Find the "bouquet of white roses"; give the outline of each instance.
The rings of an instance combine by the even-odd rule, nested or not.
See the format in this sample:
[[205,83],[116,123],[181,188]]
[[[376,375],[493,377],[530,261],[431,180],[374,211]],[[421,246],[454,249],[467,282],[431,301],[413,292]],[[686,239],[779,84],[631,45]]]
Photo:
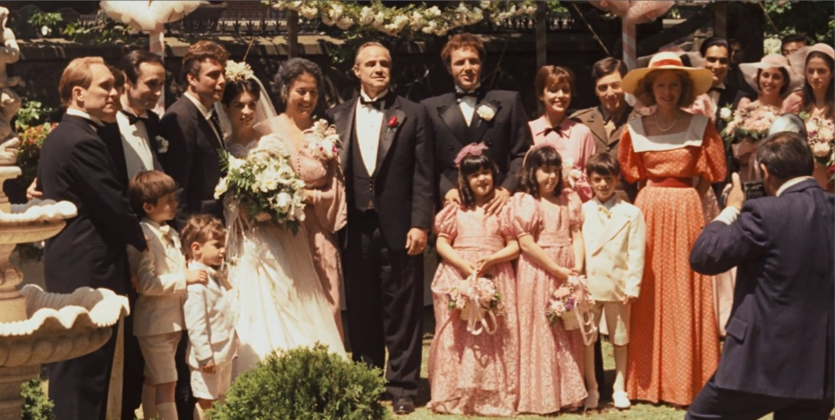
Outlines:
[[256,148],[252,150],[243,158],[237,158],[227,153],[221,152],[221,167],[228,174],[221,179],[215,189],[215,199],[227,194],[240,203],[248,218],[261,222],[272,220],[291,229],[296,233],[300,224],[304,219],[305,195],[304,190],[305,184],[297,175],[293,169],[290,158],[290,153],[283,141],[270,137],[266,137],[261,140]]

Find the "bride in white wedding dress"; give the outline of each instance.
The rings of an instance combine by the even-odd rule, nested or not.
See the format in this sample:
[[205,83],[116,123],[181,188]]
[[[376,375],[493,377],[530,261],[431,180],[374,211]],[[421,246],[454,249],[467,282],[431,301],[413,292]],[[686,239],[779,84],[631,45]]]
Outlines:
[[[257,223],[242,216],[238,205],[228,198],[225,202],[225,216],[228,229],[227,258],[230,278],[238,297],[237,331],[242,345],[234,369],[235,376],[247,371],[278,349],[290,349],[301,346],[311,346],[317,342],[328,346],[329,350],[345,357],[342,340],[314,265],[313,256],[303,224],[296,234],[272,222]],[[226,137],[227,150],[234,156],[243,157],[260,143],[279,141],[294,150],[293,141],[282,138],[287,129],[282,124],[283,116],[276,117],[269,99],[261,84],[248,72],[231,73],[227,69],[227,84],[218,111],[223,129],[229,133]]]

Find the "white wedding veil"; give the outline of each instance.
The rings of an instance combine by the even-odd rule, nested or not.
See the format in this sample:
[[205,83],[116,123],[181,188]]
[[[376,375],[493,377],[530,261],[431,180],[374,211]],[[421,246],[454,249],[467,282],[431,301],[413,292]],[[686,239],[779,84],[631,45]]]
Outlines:
[[[255,119],[253,124],[260,133],[264,134],[268,134],[257,126],[265,126],[262,123],[273,120],[277,115],[273,104],[270,98],[269,92],[258,78],[254,75],[248,79],[255,80],[260,89],[260,97],[256,104],[256,111]],[[223,109],[223,105],[219,101],[213,105],[218,116],[220,126],[224,140],[230,136],[232,131],[232,127],[230,119]]]

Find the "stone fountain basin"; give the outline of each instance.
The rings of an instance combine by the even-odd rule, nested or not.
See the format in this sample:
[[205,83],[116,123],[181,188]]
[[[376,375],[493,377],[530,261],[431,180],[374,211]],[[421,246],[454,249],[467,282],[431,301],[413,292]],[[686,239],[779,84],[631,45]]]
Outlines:
[[120,318],[129,314],[129,305],[126,297],[118,295],[107,289],[79,288],[71,294],[59,294],[46,292],[36,285],[26,285],[20,290],[26,301],[27,320],[0,324],[0,367],[12,367],[36,365],[75,358],[86,354],[100,347],[108,340]]

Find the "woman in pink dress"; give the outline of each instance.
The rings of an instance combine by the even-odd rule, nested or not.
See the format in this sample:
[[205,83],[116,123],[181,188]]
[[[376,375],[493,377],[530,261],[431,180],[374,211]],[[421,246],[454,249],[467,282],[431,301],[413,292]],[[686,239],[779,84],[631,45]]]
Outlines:
[[[430,351],[428,366],[431,396],[428,408],[437,413],[510,417],[514,415],[518,391],[518,326],[516,316],[516,282],[511,262],[517,258],[519,251],[518,244],[509,226],[509,206],[505,206],[500,215],[486,215],[483,207],[492,198],[498,168],[483,152],[486,146],[471,144],[463,148],[456,160],[459,170],[459,188],[462,204],[450,203],[436,216],[435,227],[438,253],[443,259],[438,268],[432,286],[436,328]],[[494,332],[482,331],[478,336],[469,331],[458,310],[449,310],[447,304],[447,291],[474,272],[491,277],[502,297],[503,310],[497,318]]]
[[[574,88],[575,77],[570,69],[559,66],[546,65],[538,70],[535,80],[535,90],[539,99],[542,103],[545,111],[541,117],[529,122],[535,145],[552,140],[565,164],[571,162],[585,175],[585,164],[589,157],[595,153],[595,143],[590,129],[584,125],[567,118],[567,112],[570,106]],[[584,176],[575,188],[580,196],[581,200],[585,202],[593,197],[593,192]]]
[[521,188],[526,192],[516,193],[512,200],[512,224],[522,252],[517,269],[517,303],[520,332],[520,371],[518,412],[523,413],[545,414],[556,412],[566,407],[577,407],[588,397],[581,369],[584,346],[579,330],[566,331],[560,321],[551,326],[546,315],[546,306],[551,294],[571,276],[583,270],[584,248],[581,230],[583,218],[580,200],[576,193],[563,187],[562,172],[562,159],[554,143],[547,141],[532,147],[526,156],[520,177]]

